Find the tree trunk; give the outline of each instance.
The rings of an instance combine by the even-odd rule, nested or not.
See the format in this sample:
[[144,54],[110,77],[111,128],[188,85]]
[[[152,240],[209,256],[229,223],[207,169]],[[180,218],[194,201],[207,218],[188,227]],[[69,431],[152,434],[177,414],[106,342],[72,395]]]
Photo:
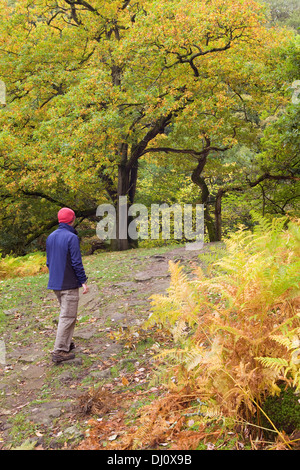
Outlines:
[[216,236],[216,241],[221,241],[222,237],[222,198],[226,191],[222,188],[218,191],[216,198],[215,207],[215,216]]
[[112,241],[111,245],[114,250],[122,251],[137,246],[137,241],[130,238],[128,234],[128,227],[132,219],[128,217],[127,223],[125,225],[121,212],[124,216],[125,210],[124,206],[120,205],[120,198],[127,197],[127,214],[128,212],[128,207],[134,203],[138,173],[138,160],[146,153],[146,149],[149,143],[169,125],[172,117],[172,113],[170,113],[166,116],[161,116],[147,132],[143,139],[131,146],[130,155],[128,151],[129,147],[127,143],[120,144],[118,151],[118,158],[120,162],[118,168],[118,183],[117,190],[116,215],[117,221],[116,239]]
[[[128,207],[133,204],[136,190],[138,171],[138,164],[137,160],[133,166],[129,166],[125,163],[120,163],[118,170],[118,186],[117,191],[116,214],[116,239],[111,240],[111,248],[116,251],[124,251],[137,246],[137,241],[130,238],[128,234],[128,227],[133,218],[128,216]],[[126,197],[126,204],[124,202]]]
[[192,181],[200,188],[201,192],[201,202],[204,206],[204,220],[210,242],[217,241],[217,237],[215,223],[209,212],[209,190],[204,178],[201,175],[205,165],[208,153],[198,160],[198,164],[192,174]]

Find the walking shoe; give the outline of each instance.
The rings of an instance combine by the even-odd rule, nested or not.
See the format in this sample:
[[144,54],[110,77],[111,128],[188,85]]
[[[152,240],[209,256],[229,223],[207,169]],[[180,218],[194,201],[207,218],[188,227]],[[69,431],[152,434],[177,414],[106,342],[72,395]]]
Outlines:
[[61,362],[70,360],[75,358],[75,354],[71,352],[57,351],[59,352],[52,353],[52,361],[55,363],[59,363]]
[[71,342],[69,352],[75,349],[76,349],[76,347],[74,343],[75,342]]

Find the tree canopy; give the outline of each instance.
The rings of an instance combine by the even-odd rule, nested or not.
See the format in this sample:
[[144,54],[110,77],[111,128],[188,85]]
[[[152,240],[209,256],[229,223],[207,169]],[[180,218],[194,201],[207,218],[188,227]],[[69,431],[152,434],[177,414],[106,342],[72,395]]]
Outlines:
[[[55,226],[57,209],[70,205],[76,212],[79,220],[95,217],[97,206],[106,200],[117,206],[119,196],[126,195],[130,204],[135,201],[140,163],[147,160],[159,165],[168,156],[172,155],[174,168],[182,166],[188,169],[191,179],[201,191],[201,200],[205,204],[208,226],[210,221],[207,193],[207,183],[203,178],[203,171],[210,168],[226,179],[226,152],[242,144],[256,152],[260,149],[262,133],[261,120],[277,114],[288,102],[286,71],[282,67],[282,50],[287,50],[295,38],[291,31],[269,25],[265,5],[253,0],[164,1],[44,0],[34,3],[27,0],[16,2],[1,0],[0,37],[0,77],[7,86],[7,106],[1,109],[0,155],[1,177],[0,191],[2,232],[0,243],[4,250],[22,250],[40,235]],[[117,249],[128,248],[128,240],[118,241]]]

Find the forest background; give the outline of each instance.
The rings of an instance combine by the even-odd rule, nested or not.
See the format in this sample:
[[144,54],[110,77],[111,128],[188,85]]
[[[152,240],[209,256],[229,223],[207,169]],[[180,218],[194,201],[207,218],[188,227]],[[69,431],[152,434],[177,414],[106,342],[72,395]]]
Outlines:
[[[267,217],[287,215],[298,218],[299,184],[299,34],[300,8],[298,0],[257,2],[249,0],[216,0],[193,2],[120,1],[46,0],[36,2],[22,1],[1,1],[0,42],[0,77],[6,86],[6,106],[2,105],[0,116],[0,205],[0,251],[4,254],[22,255],[34,251],[44,251],[46,237],[57,225],[56,211],[65,206],[75,209],[80,237],[96,237],[97,205],[109,202],[118,209],[118,197],[127,195],[129,204],[193,203],[205,205],[205,241],[217,241],[240,225],[252,228],[251,210]],[[132,246],[132,240],[114,240],[112,249],[122,250]]]

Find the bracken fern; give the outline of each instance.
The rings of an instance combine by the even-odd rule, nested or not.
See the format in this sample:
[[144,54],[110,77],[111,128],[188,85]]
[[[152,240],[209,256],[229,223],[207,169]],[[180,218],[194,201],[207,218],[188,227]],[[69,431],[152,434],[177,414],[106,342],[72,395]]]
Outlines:
[[[183,368],[187,374],[177,375],[178,387],[189,384],[198,390],[199,397],[205,396],[218,403],[223,412],[236,415],[240,413],[247,419],[253,415],[265,397],[279,391],[277,383],[284,380],[300,389],[299,333],[300,321],[299,311],[300,225],[298,220],[276,219],[269,221],[254,215],[256,226],[253,232],[242,229],[230,236],[226,243],[227,253],[213,265],[215,277],[206,277],[199,267],[196,271],[196,278],[189,281],[178,264],[170,263],[171,285],[166,296],[153,296],[152,301],[153,311],[148,321],[149,325],[159,324],[173,333],[174,347],[170,353],[172,375]],[[165,357],[169,351],[163,351]]]

